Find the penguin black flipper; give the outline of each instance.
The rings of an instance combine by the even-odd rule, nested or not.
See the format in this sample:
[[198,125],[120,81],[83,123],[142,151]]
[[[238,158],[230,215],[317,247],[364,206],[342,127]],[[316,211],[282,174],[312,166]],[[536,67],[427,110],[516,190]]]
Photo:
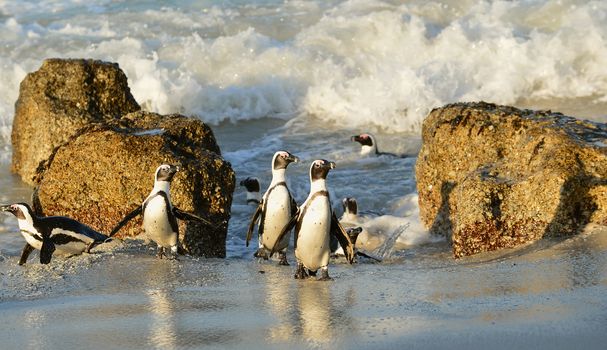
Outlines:
[[142,206],[138,206],[138,207],[124,217],[113,229],[109,234],[109,237],[111,237],[117,233],[121,228],[138,215],[142,213]]
[[173,207],[173,213],[178,219],[186,221],[197,221],[216,228],[219,226],[217,225],[216,225],[207,220],[192,213],[186,212],[176,207]]
[[254,227],[256,222],[262,211],[263,204],[263,200],[262,200],[257,207],[256,210],[253,215],[249,224],[246,239],[246,247],[248,247],[253,234]]
[[[271,256],[278,251],[277,246],[278,248],[278,244],[290,230],[294,227],[298,220],[300,212],[298,208],[296,213],[292,216],[290,220],[281,231],[281,232],[277,238],[274,246],[271,251],[270,256]],[[296,231],[294,237],[295,246],[296,248],[297,240],[297,233]]]
[[53,253],[56,249],[54,244],[50,238],[49,236],[44,236],[46,237],[43,237],[42,245],[40,251],[40,263],[43,264],[47,264],[51,261]]
[[18,265],[24,265],[27,261],[28,258],[31,253],[35,248],[28,243],[27,242],[23,249],[22,254],[19,261]]
[[339,222],[334,212],[332,212],[331,222],[331,226],[330,233],[336,237],[344,252],[346,259],[351,265],[354,261],[355,256],[354,251],[354,245],[349,236],[343,227]]
[[291,201],[291,214],[292,216],[296,216],[298,211],[298,207],[296,202],[292,195],[289,192],[289,194]]

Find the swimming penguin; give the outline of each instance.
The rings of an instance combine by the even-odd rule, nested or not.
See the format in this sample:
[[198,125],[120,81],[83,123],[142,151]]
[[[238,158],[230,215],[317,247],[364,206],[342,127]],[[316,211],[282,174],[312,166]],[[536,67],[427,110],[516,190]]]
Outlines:
[[147,236],[158,244],[158,258],[169,257],[166,253],[164,249],[170,249],[174,256],[178,253],[179,233],[177,219],[202,222],[211,226],[216,226],[208,221],[193,214],[180,210],[172,205],[170,197],[170,184],[175,174],[179,171],[179,167],[174,165],[163,164],[156,169],[154,187],[141,206],[138,207],[130,213],[114,228],[110,234],[112,236],[116,233],[129,221],[141,213],[143,214],[143,228]]
[[254,256],[267,259],[274,254],[268,254],[273,250],[279,254],[279,264],[284,265],[288,265],[286,254],[290,235],[286,234],[279,240],[277,240],[283,229],[289,222],[297,211],[297,205],[287,186],[286,179],[286,170],[289,164],[298,162],[299,158],[286,151],[279,151],[274,154],[272,161],[272,180],[261,201],[251,219],[248,229],[246,240],[246,246],[248,246],[252,236],[255,224],[259,219],[258,230],[259,248]]
[[351,141],[357,142],[361,144],[361,148],[360,153],[361,156],[382,156],[382,155],[401,158],[406,158],[406,155],[398,155],[393,153],[383,152],[379,152],[376,141],[373,135],[366,133],[362,133],[364,134],[356,135],[351,137]]
[[261,201],[260,186],[259,180],[255,177],[248,177],[241,181],[240,185],[245,187],[247,191],[246,196],[247,194],[247,204],[251,205],[258,206]]
[[314,161],[311,165],[309,173],[310,179],[310,192],[305,202],[300,207],[288,226],[283,229],[283,234],[295,225],[295,254],[297,261],[296,279],[301,279],[314,274],[320,269],[322,274],[319,280],[329,280],[328,267],[330,255],[330,234],[335,235],[343,249],[349,264],[354,262],[354,245],[346,232],[339,222],[332,208],[326,184],[326,178],[329,171],[335,168],[335,163],[320,159]]
[[88,226],[68,217],[58,216],[38,217],[33,211],[29,205],[25,203],[17,203],[13,204],[0,206],[0,211],[10,212],[17,218],[20,231],[26,241],[19,261],[19,265],[25,264],[31,252],[35,249],[40,250],[40,263],[47,264],[51,261],[52,256],[55,251],[65,254],[72,255],[76,255],[86,252],[88,253],[93,247],[108,240],[109,237],[96,231]]

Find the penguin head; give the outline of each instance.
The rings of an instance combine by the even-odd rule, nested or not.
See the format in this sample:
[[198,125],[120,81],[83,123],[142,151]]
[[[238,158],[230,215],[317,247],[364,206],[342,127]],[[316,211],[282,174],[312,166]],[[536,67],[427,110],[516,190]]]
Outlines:
[[289,164],[291,163],[295,163],[299,162],[299,158],[290,153],[286,151],[279,151],[274,154],[272,162],[272,169],[275,170],[286,169]]
[[155,180],[156,182],[161,181],[171,182],[176,172],[180,170],[179,166],[172,165],[166,164],[161,164],[156,170],[155,176]]
[[248,192],[259,192],[260,190],[260,184],[258,179],[254,177],[248,177],[242,181],[241,180],[240,185],[245,187]]
[[32,220],[34,215],[33,211],[29,205],[25,203],[14,203],[16,204],[4,205],[0,206],[0,210],[3,211],[12,213],[17,219],[22,220]]
[[342,204],[343,208],[345,214],[356,215],[357,215],[357,202],[355,198],[349,197],[347,197],[342,200]]
[[359,226],[359,227],[348,228],[347,227],[346,232],[348,235],[353,244],[355,244],[358,236],[362,232],[363,228]]
[[356,142],[357,142],[362,145],[361,154],[376,153],[377,151],[377,147],[374,136],[370,134],[366,133],[362,133],[364,134],[356,135],[351,137],[351,141]]
[[326,179],[328,172],[336,167],[336,163],[322,159],[313,161],[310,168],[310,177],[312,181],[318,180],[322,180]]

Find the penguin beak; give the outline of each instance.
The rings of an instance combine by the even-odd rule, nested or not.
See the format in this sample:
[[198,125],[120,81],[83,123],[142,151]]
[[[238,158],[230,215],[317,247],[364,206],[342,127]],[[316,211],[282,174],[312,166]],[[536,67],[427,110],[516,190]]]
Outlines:
[[173,173],[173,174],[181,170],[181,168],[177,165],[171,165],[170,168],[171,173]]
[[0,211],[6,212],[6,211],[10,212],[11,210],[11,205],[1,205],[0,207]]
[[300,161],[299,157],[292,155],[291,155],[286,159],[289,161],[293,163],[298,163]]
[[351,137],[351,141],[355,142],[359,142],[360,140],[360,135],[355,135]]
[[329,161],[328,167],[331,169],[335,169],[336,167],[336,163],[331,161],[330,163]]

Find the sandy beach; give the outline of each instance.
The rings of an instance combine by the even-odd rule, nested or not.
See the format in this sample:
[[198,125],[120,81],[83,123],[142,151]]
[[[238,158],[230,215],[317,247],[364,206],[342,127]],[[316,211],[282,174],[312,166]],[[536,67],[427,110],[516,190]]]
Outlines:
[[510,349],[515,348],[602,349],[607,339],[607,237],[605,229],[594,228],[591,233],[560,241],[546,241],[515,250],[458,260],[451,259],[447,245],[422,246],[398,255],[381,264],[362,262],[352,266],[339,262],[329,268],[334,281],[293,280],[294,268],[278,266],[275,262],[257,262],[251,259],[210,259],[183,257],[178,261],[156,260],[153,250],[139,242],[131,241],[97,249],[93,254],[55,260],[47,267],[32,261],[25,267],[16,266],[17,257],[5,257],[0,264],[1,273],[0,298],[2,347],[8,349],[53,348],[76,349],[87,347],[112,349],[267,348],[397,348]]

